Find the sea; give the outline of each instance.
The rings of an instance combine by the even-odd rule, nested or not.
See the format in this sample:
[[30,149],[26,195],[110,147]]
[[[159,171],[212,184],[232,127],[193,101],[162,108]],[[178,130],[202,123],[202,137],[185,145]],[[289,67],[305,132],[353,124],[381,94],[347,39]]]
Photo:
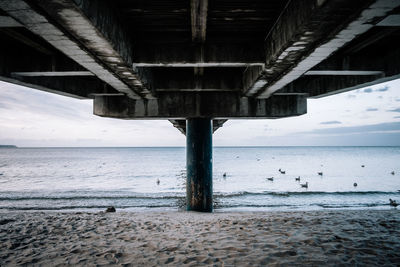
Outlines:
[[[134,147],[130,148],[0,148],[0,212],[16,211],[99,212],[112,205],[118,210],[130,212],[153,211],[177,211],[185,209],[186,173],[186,151],[184,147]],[[351,209],[391,209],[389,199],[400,201],[400,147],[213,147],[213,179],[214,207],[216,212],[249,211],[297,211]],[[308,188],[302,187],[307,182]]]

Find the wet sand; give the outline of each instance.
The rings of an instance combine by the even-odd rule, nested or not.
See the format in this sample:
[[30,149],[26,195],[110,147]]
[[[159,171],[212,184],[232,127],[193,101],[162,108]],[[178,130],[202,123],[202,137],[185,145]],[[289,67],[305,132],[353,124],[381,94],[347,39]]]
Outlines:
[[29,264],[48,266],[61,265],[73,265],[92,266],[96,265],[149,266],[196,266],[200,265],[217,266],[258,266],[329,265],[373,265],[396,266],[400,265],[400,211],[396,209],[380,211],[331,211],[246,213],[220,213],[206,214],[187,212],[126,213],[122,212],[110,213],[0,213],[0,266],[9,266]]

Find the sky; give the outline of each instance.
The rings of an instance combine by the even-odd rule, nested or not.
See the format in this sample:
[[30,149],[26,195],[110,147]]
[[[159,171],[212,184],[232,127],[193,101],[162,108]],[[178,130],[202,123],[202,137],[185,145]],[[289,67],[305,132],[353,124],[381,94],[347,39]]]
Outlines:
[[[308,99],[308,111],[306,115],[288,118],[272,120],[257,119],[253,120],[230,120],[214,133],[213,140],[214,146],[369,146],[400,146],[400,79],[394,81],[318,99]],[[0,144],[16,145],[20,147],[113,147],[125,146],[129,147],[142,146],[185,146],[186,141],[184,136],[166,120],[122,120],[100,117],[93,115],[93,105],[92,100],[80,100],[40,91],[7,83],[0,81]]]

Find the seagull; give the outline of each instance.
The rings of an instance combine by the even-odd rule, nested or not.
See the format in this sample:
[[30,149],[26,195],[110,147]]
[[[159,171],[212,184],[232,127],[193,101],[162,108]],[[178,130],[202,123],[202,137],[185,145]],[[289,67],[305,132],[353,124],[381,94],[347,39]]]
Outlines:
[[266,179],[269,181],[273,181],[274,179],[274,177],[267,177]]
[[308,188],[308,182],[304,183],[306,184],[300,184],[302,188]]
[[389,199],[390,203],[390,206],[397,207],[399,205],[395,200]]
[[299,176],[295,178],[295,181],[300,181],[300,176]]
[[353,186],[356,187],[357,187],[357,183],[354,183]]
[[320,176],[323,176],[323,172],[318,172],[319,177]]

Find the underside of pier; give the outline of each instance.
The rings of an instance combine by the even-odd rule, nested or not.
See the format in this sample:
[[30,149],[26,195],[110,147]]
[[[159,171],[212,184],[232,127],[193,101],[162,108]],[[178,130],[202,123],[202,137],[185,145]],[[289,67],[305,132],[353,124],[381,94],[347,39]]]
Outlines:
[[400,78],[400,1],[394,0],[268,0],[130,0],[0,0],[0,80],[62,95],[83,99],[93,99],[94,113],[99,116],[126,119],[167,119],[188,138],[188,196],[189,210],[212,211],[212,157],[211,134],[229,119],[276,119],[305,114],[307,110],[307,98],[319,98]]

